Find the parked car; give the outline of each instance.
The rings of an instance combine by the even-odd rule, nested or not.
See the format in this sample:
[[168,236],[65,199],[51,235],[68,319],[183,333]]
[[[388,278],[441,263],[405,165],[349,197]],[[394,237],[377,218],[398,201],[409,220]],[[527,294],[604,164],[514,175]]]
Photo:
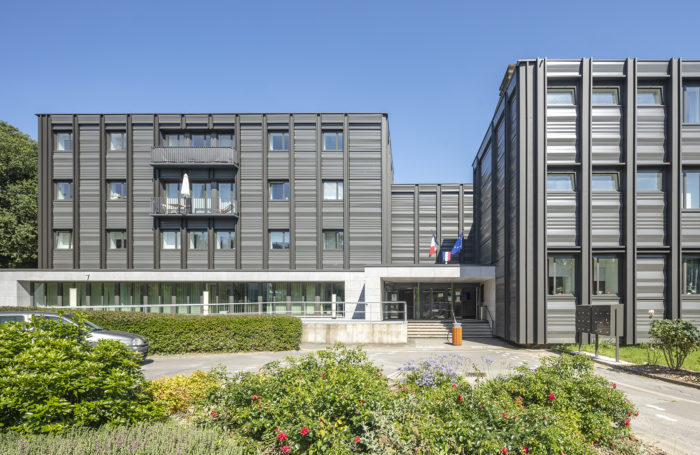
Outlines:
[[[88,345],[94,345],[100,340],[110,339],[119,341],[125,345],[129,350],[137,352],[142,356],[142,360],[145,360],[149,349],[148,341],[142,336],[131,333],[113,330],[109,330],[102,328],[91,322],[85,321],[86,326],[89,331],[87,338]],[[29,322],[32,316],[42,316],[46,319],[71,324],[76,324],[72,319],[73,315],[67,314],[60,315],[55,312],[25,311],[16,311],[14,312],[4,312],[0,313],[0,323],[11,322]]]

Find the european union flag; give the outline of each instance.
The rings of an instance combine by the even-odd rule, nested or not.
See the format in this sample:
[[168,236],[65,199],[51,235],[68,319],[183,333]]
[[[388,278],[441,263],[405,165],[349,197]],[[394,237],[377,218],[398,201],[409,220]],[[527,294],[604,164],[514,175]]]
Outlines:
[[459,234],[459,236],[452,249],[451,252],[452,255],[458,255],[462,248],[463,232]]

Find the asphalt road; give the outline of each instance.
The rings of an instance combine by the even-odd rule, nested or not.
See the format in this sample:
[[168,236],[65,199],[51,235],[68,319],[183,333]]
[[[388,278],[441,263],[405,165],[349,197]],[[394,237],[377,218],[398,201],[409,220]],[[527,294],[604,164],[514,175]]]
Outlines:
[[[632,421],[632,428],[637,436],[662,448],[671,455],[695,453],[700,441],[700,390],[692,388],[625,373],[605,365],[596,364],[596,371],[617,384],[618,389],[623,390],[639,410],[639,416]],[[380,365],[387,376],[395,375],[398,367],[410,360],[415,360],[437,354],[459,353],[469,357],[478,368],[491,376],[500,374],[507,375],[511,367],[524,364],[536,367],[541,356],[556,355],[549,351],[543,350],[515,348],[498,340],[493,339],[465,340],[462,346],[452,346],[440,340],[422,340],[418,339],[403,345],[363,345],[371,360]],[[208,370],[219,365],[226,367],[230,371],[254,371],[264,364],[274,360],[281,360],[288,356],[300,355],[326,347],[324,345],[301,345],[300,351],[226,354],[198,354],[171,356],[151,356],[142,367],[146,377],[150,379],[191,373],[197,370]]]

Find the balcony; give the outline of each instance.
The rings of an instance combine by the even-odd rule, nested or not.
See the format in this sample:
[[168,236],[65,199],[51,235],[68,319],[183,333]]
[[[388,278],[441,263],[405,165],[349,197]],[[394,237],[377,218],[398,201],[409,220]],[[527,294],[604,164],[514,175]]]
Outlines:
[[222,167],[237,168],[238,164],[236,156],[236,150],[232,147],[173,147],[153,146],[151,152],[151,166],[158,167],[169,167],[173,168],[184,167],[190,168],[195,167]]
[[237,205],[236,201],[228,202],[205,198],[179,198],[155,197],[151,199],[151,215],[158,217],[238,217]]

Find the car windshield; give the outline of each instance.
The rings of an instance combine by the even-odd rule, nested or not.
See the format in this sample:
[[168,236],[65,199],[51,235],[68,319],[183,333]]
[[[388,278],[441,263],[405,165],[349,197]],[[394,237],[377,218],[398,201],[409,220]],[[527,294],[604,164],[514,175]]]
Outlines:
[[[87,320],[84,320],[86,326],[90,332],[105,330],[104,329],[93,323]],[[65,314],[64,317],[74,322],[73,319],[74,319],[74,315],[70,314]]]

